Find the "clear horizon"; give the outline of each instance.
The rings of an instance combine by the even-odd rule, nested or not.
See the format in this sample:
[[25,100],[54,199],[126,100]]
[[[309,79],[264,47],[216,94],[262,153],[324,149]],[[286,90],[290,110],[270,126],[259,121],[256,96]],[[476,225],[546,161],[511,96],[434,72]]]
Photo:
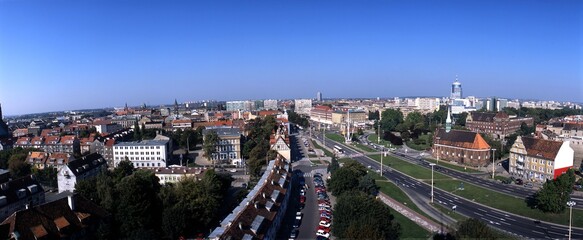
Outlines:
[[583,102],[583,1],[569,0],[557,2],[543,1],[369,1],[365,3],[353,1],[259,1],[255,2],[225,1],[202,2],[178,1],[0,1],[0,101],[4,115],[17,115],[58,111],[134,105],[192,101],[208,99],[226,100],[314,98],[319,90],[325,98],[390,98],[394,96],[449,96],[451,84],[457,75],[466,96],[497,96],[512,99],[530,99]]

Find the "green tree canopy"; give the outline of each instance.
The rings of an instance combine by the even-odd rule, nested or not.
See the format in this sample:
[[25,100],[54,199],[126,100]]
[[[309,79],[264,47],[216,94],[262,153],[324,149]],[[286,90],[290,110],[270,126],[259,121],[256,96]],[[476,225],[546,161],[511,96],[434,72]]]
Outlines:
[[396,109],[387,109],[382,112],[380,122],[382,130],[387,132],[394,131],[398,124],[403,123],[403,114],[400,110]]
[[210,130],[212,131],[208,131],[204,138],[204,142],[203,146],[204,156],[210,159],[215,152],[216,154],[216,147],[220,139],[219,140],[218,134],[214,131]]
[[570,195],[573,190],[573,186],[575,182],[575,177],[573,169],[569,169],[566,173],[561,175],[554,180],[548,180],[544,183],[542,188],[534,194],[535,204],[537,208],[544,212],[556,213],[560,213],[566,210],[566,202],[570,200]]
[[489,227],[483,222],[475,218],[469,218],[469,219],[462,221],[458,223],[457,230],[454,235],[456,239],[496,239],[496,233]]
[[380,201],[368,196],[362,192],[356,191],[351,191],[343,194],[339,197],[333,211],[334,221],[332,228],[332,234],[340,239],[398,239],[401,233],[401,228],[399,224],[395,222],[389,207]]

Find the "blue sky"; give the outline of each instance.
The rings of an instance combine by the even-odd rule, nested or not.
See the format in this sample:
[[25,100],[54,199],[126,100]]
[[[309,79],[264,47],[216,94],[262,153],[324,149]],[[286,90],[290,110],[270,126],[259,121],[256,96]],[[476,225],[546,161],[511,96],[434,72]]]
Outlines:
[[8,115],[51,111],[131,105],[167,103],[209,99],[221,100],[313,98],[318,90],[326,97],[447,96],[452,81],[458,75],[466,95],[583,102],[583,1],[286,1],[88,1],[32,1],[0,0],[0,100],[4,113]]

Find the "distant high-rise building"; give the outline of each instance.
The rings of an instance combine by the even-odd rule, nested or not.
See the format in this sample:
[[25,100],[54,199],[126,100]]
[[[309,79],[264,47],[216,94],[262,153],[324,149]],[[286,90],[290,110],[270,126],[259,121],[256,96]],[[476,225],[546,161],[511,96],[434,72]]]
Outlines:
[[319,102],[323,101],[322,100],[322,93],[321,92],[317,92],[316,100]]
[[460,82],[458,80],[456,75],[456,80],[452,83],[451,98],[452,99],[462,99],[463,95],[462,94],[462,87]]
[[310,114],[310,111],[312,107],[312,99],[295,99],[295,112],[299,114],[306,114],[306,115]]
[[269,99],[270,100],[264,100],[264,109],[269,110],[277,110],[278,108],[278,104],[277,100],[273,100]]

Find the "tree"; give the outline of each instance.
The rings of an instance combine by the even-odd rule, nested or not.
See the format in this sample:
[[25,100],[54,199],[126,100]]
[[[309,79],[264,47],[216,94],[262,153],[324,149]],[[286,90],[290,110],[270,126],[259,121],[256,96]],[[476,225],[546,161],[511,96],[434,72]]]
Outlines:
[[340,239],[398,239],[401,233],[401,228],[399,224],[393,221],[394,219],[388,206],[380,201],[368,196],[362,192],[356,191],[351,191],[343,194],[339,197],[333,211],[334,221],[332,228],[332,234]]
[[386,110],[382,112],[382,116],[380,121],[381,127],[385,132],[389,132],[395,130],[396,126],[401,123],[403,123],[403,115],[401,111],[397,109],[386,109]]
[[44,186],[49,188],[53,188],[54,189],[58,187],[57,184],[57,169],[51,166],[48,166],[42,169],[34,168],[33,167],[32,171],[39,183]]
[[212,159],[213,154],[217,153],[216,152],[216,147],[219,141],[219,139],[218,134],[214,131],[210,131],[205,135],[203,147],[204,152],[204,156],[210,159]]
[[135,169],[134,170],[134,165],[129,160],[126,155],[125,160],[120,161],[117,166],[113,171],[113,175],[116,181],[117,180],[118,181],[124,178],[124,177],[132,175]]
[[366,174],[365,176],[361,177],[359,181],[358,188],[359,190],[372,196],[376,196],[378,193],[379,188],[376,184],[376,183],[375,179],[370,175],[372,174]]
[[341,167],[333,173],[328,183],[328,188],[332,194],[339,197],[342,193],[354,190],[358,187],[359,183],[359,176],[353,171],[345,167]]
[[13,178],[18,178],[26,176],[30,174],[31,174],[31,165],[25,162],[27,154],[25,153],[14,153],[10,158],[8,164],[9,170]]
[[117,187],[119,194],[117,209],[116,220],[119,225],[120,233],[122,237],[136,239],[158,239],[159,230],[161,225],[162,209],[161,201],[158,196],[161,187],[158,179],[152,171],[139,170],[130,176],[123,178]]
[[544,183],[542,188],[534,194],[534,198],[535,206],[539,209],[544,212],[556,213],[560,213],[565,211],[567,202],[570,198],[570,194],[572,193],[575,180],[574,169],[569,169],[566,173],[561,175],[554,180],[548,180]]
[[483,222],[475,218],[469,218],[469,219],[462,221],[458,223],[457,230],[454,235],[456,239],[496,239],[496,235],[494,231]]
[[134,124],[134,131],[133,135],[134,141],[137,141],[142,140],[142,136],[141,134],[139,125],[137,121]]
[[378,120],[380,115],[379,116],[379,111],[377,110],[375,111],[370,111],[368,114],[368,119],[371,120]]
[[336,155],[333,155],[331,159],[331,163],[328,165],[327,170],[329,173],[333,174],[336,170],[340,168]]

